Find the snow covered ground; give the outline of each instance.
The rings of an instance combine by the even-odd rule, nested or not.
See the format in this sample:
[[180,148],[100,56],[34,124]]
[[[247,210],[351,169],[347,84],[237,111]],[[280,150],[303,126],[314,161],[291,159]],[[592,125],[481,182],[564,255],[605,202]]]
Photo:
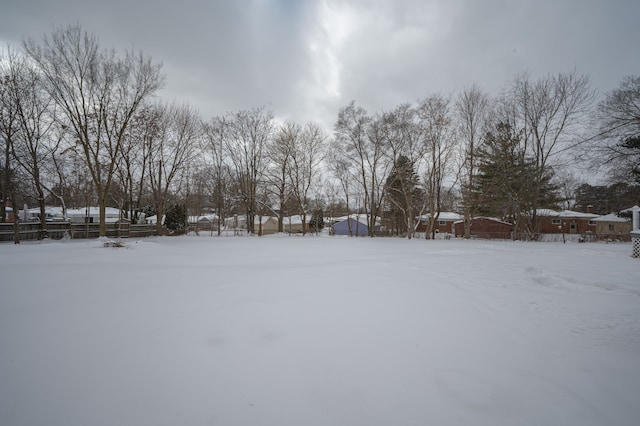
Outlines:
[[640,417],[640,259],[632,259],[630,244],[576,244],[469,241],[439,241],[329,237],[271,237],[256,238],[176,237],[126,241],[127,248],[103,248],[101,240],[11,244],[0,244],[0,425],[475,425],[639,425]]

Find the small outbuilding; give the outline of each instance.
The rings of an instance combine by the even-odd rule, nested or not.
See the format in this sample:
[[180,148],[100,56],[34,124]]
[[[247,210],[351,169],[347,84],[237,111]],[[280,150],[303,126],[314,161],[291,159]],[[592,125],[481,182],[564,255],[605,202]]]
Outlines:
[[331,229],[333,235],[361,236],[367,236],[369,233],[369,229],[366,223],[362,218],[350,217],[341,218],[333,224]]

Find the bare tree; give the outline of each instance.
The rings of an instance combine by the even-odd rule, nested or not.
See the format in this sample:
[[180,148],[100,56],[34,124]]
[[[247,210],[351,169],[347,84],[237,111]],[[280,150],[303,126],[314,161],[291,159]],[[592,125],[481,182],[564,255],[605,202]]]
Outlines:
[[232,125],[232,130],[226,144],[228,153],[232,164],[237,182],[237,194],[242,202],[246,215],[247,230],[250,234],[255,234],[255,218],[258,211],[258,201],[259,186],[264,184],[264,175],[267,162],[265,158],[266,150],[274,129],[273,114],[261,108],[245,111],[239,111],[230,118]]
[[230,180],[231,176],[230,166],[227,163],[227,153],[225,145],[231,131],[231,124],[226,117],[216,117],[204,124],[204,134],[202,148],[205,155],[205,167],[207,171],[207,175],[210,181],[208,187],[213,199],[214,207],[217,217],[217,234],[221,234],[222,225],[226,216],[228,205],[228,196],[231,184]]
[[339,112],[335,128],[334,156],[339,156],[341,163],[348,165],[357,183],[359,184],[364,201],[369,235],[374,236],[375,226],[380,213],[384,191],[384,184],[392,165],[386,154],[386,144],[387,138],[385,134],[386,128],[377,120],[373,120],[363,108],[357,107],[353,101],[346,107],[342,108]]
[[[339,148],[334,145],[331,145],[328,154],[328,167],[332,174],[337,180],[337,184],[335,188],[335,195],[340,192],[344,195],[345,207],[347,215],[351,214],[350,196],[353,189],[353,184],[356,180],[356,178],[353,174],[353,170],[347,160],[342,156]],[[347,221],[349,237],[353,235],[353,232],[351,228],[351,221]]]
[[18,224],[18,216],[16,186],[16,166],[12,151],[14,140],[18,137],[19,127],[18,109],[11,93],[11,70],[7,68],[4,61],[0,61],[0,136],[3,140],[2,175],[0,190],[1,190],[0,209],[0,221],[4,222],[6,217],[6,206],[10,203],[13,209],[14,215],[13,228],[14,244],[20,244],[20,238]]
[[267,178],[278,200],[278,232],[284,232],[284,217],[288,213],[286,207],[291,196],[290,170],[292,166],[292,158],[302,131],[301,126],[293,122],[286,122],[278,128],[272,141],[267,149],[269,164]]
[[445,188],[446,179],[449,173],[454,153],[455,144],[454,131],[449,104],[449,100],[439,95],[434,95],[421,101],[419,107],[419,113],[421,124],[425,132],[425,139],[427,150],[424,177],[424,183],[427,200],[426,207],[429,213],[426,233],[427,237],[435,238],[435,225],[441,210],[441,205]]
[[291,157],[291,166],[289,170],[292,191],[298,206],[299,211],[302,217],[303,233],[306,233],[307,214],[309,209],[308,203],[310,190],[314,181],[321,171],[319,167],[322,160],[325,147],[326,136],[320,127],[314,123],[308,123],[301,131],[299,138],[295,139]]
[[584,183],[576,174],[569,170],[565,170],[555,174],[555,184],[558,188],[560,197],[563,204],[564,209],[570,210],[575,208],[576,198],[578,192],[578,188],[584,184]]
[[145,196],[149,197],[151,193],[150,180],[150,169],[152,165],[152,157],[155,153],[154,151],[168,125],[167,114],[167,106],[159,104],[145,104],[135,113],[125,135],[120,152],[120,160],[117,164],[117,174],[119,182],[125,193],[126,199],[122,210],[128,210],[127,215],[132,222],[136,222]]
[[635,180],[640,183],[640,76],[626,76],[620,84],[619,88],[607,93],[605,98],[598,106],[596,113],[599,129],[598,133],[595,139],[596,143],[595,148],[597,165],[604,166],[608,169],[613,180]]
[[157,224],[158,232],[162,233],[162,219],[171,196],[177,194],[184,188],[188,181],[188,167],[193,158],[201,137],[201,123],[199,115],[195,110],[187,105],[178,105],[174,104],[169,106],[159,105],[157,113],[161,115],[160,124],[160,129],[156,138],[149,138],[148,150],[151,154],[149,164],[149,174],[152,196],[158,220]]
[[547,178],[554,168],[567,163],[574,155],[575,148],[588,139],[579,133],[587,121],[589,111],[594,99],[594,92],[591,88],[588,76],[579,74],[575,71],[544,77],[532,82],[527,75],[517,76],[507,101],[511,105],[504,110],[513,114],[512,118],[500,118],[502,123],[513,123],[516,130],[522,130],[522,141],[525,153],[533,159],[537,172],[534,178],[533,197],[534,201],[529,226],[533,232],[536,228],[538,203],[534,200],[542,199],[543,193]]
[[48,93],[57,105],[80,144],[97,193],[100,212],[100,236],[106,235],[105,210],[115,170],[127,129],[133,116],[143,102],[162,86],[164,79],[160,72],[160,66],[151,63],[151,59],[128,51],[123,57],[117,57],[114,51],[101,50],[96,37],[86,33],[78,24],[55,30],[50,36],[45,36],[41,44],[29,39],[24,44],[25,50],[38,66]]
[[469,239],[471,223],[476,213],[476,207],[479,201],[476,199],[477,191],[475,191],[478,171],[477,152],[483,136],[488,131],[490,112],[490,97],[475,84],[470,87],[464,89],[457,98],[455,104],[455,113],[457,121],[459,139],[461,143],[461,158],[460,177],[464,224],[464,237]]
[[66,126],[62,125],[57,127],[56,144],[56,148],[52,153],[50,161],[46,165],[48,172],[51,177],[52,183],[48,189],[49,193],[59,201],[61,205],[63,218],[67,219],[67,206],[71,184],[71,180],[74,174],[72,167],[76,154],[71,146],[66,139],[67,135],[66,130]]
[[39,74],[36,70],[26,62],[25,58],[14,53],[10,52],[8,58],[9,78],[8,83],[10,95],[16,108],[19,127],[18,137],[13,139],[12,152],[16,161],[29,176],[35,192],[40,212],[40,227],[39,238],[47,238],[47,225],[45,207],[45,193],[47,186],[44,181],[43,172],[46,164],[54,154],[58,145],[52,135],[55,122],[55,113],[50,99],[44,92]]

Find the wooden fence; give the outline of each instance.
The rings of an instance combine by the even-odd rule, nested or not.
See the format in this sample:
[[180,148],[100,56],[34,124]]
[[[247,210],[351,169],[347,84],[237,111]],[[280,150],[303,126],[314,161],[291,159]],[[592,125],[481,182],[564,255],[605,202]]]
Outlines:
[[[75,239],[90,238],[97,238],[99,235],[99,224],[93,223],[47,222],[47,237],[50,239],[59,240],[65,238]],[[106,231],[107,237],[114,238],[137,238],[157,235],[156,225],[136,225],[121,223],[119,224],[106,224]],[[19,223],[20,240],[37,240],[43,238],[43,233],[38,222]],[[0,223],[0,242],[12,242],[14,232],[12,223]]]

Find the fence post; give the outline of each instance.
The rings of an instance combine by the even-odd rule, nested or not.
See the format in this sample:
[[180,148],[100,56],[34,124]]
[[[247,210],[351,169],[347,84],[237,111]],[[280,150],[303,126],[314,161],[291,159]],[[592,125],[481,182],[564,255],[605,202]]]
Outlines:
[[636,205],[631,208],[632,212],[632,229],[631,233],[632,247],[632,257],[636,258],[640,258],[640,207]]

